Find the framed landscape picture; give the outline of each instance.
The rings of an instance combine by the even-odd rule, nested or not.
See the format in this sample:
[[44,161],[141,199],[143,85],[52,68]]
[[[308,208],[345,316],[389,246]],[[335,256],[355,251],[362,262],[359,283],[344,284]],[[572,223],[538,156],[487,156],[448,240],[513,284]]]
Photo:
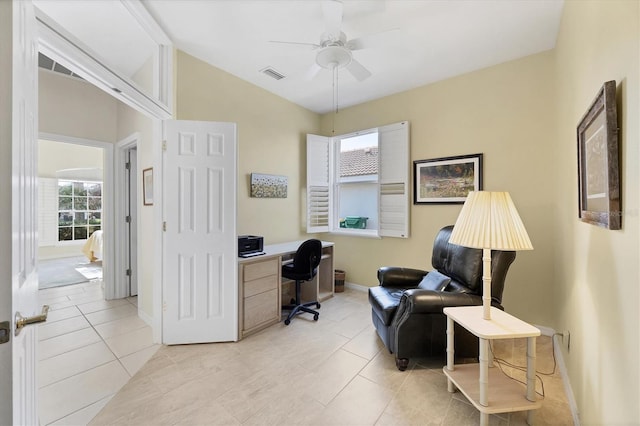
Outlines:
[[618,133],[616,101],[616,81],[607,81],[602,87],[578,125],[577,130],[578,154],[578,176],[579,186],[578,195],[579,209],[578,213],[581,221],[614,230],[621,229],[620,190]]
[[288,181],[288,177],[286,176],[256,173],[251,173],[251,191],[250,193],[251,197],[260,198],[287,198]]
[[414,204],[463,204],[470,191],[482,191],[482,162],[483,154],[467,155],[414,161]]

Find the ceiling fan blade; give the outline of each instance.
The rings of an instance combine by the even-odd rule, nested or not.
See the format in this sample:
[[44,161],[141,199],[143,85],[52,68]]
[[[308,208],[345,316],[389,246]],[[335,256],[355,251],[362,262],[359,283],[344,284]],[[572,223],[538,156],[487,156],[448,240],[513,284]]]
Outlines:
[[367,49],[365,48],[377,47],[382,43],[391,41],[399,35],[399,28],[395,28],[380,32],[367,35],[354,39],[350,40],[346,43],[346,47],[353,51],[354,50]]
[[346,66],[346,68],[358,81],[362,81],[368,78],[372,75],[370,71],[365,68],[361,63],[354,59],[353,58],[349,65]]
[[312,49],[316,49],[320,47],[320,45],[313,43],[299,42],[281,41],[273,40],[268,41],[271,43],[284,44],[300,46],[308,46],[312,48]]
[[326,30],[327,34],[336,39],[340,37],[343,14],[343,4],[341,0],[324,0],[322,3],[322,7]]
[[306,72],[304,76],[304,79],[309,81],[314,79],[317,75],[322,69],[317,63],[313,63],[310,67]]

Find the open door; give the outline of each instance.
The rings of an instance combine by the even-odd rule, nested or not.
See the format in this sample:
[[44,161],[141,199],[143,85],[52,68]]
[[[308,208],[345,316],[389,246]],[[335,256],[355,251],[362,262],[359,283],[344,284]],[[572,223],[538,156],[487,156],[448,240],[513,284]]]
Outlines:
[[36,24],[33,6],[29,0],[0,1],[0,73],[3,77],[0,83],[0,91],[3,95],[0,100],[0,176],[3,183],[0,189],[0,210],[4,220],[0,221],[0,239],[1,243],[0,272],[0,378],[0,424],[27,425],[38,424],[37,411],[37,380],[36,376],[37,350],[37,329],[33,325],[18,329],[19,316],[38,318],[38,282],[36,266],[37,242],[37,122],[37,55]]
[[166,148],[164,153],[163,178],[164,232],[162,341],[166,344],[178,344],[229,341],[236,341],[238,325],[237,302],[238,295],[237,274],[236,207],[236,125],[232,123],[222,123],[166,120],[164,132]]
[[128,263],[127,266],[126,278],[128,282],[129,296],[138,296],[138,262],[137,255],[138,239],[137,235],[138,223],[138,215],[137,211],[138,199],[137,195],[138,191],[137,179],[138,175],[137,162],[137,148],[133,147],[126,151],[127,161],[127,181],[125,194],[127,211],[126,220],[126,232],[127,236],[126,243],[126,255]]

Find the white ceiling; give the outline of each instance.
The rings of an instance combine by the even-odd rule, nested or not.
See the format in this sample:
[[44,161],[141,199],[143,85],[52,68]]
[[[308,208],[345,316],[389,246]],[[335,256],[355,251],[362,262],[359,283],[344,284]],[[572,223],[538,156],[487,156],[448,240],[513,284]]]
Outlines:
[[[340,69],[338,79],[338,106],[343,108],[553,48],[555,44],[563,5],[561,0],[344,0],[342,28],[348,40],[395,29],[379,36],[375,47],[355,51],[352,56],[374,74],[362,82],[357,81],[346,69]],[[305,74],[315,61],[316,50],[311,47],[274,43],[269,41],[288,41],[318,44],[326,26],[320,0],[145,0],[144,4],[179,49],[230,73],[315,112],[323,113],[333,109],[332,72],[323,68],[312,80],[305,79]],[[259,71],[270,66],[287,77],[277,81]]]

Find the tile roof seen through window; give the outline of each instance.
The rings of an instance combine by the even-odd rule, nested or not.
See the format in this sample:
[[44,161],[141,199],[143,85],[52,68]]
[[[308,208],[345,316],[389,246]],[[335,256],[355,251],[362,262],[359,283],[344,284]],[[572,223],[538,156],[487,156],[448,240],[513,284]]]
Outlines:
[[378,173],[378,147],[368,147],[365,148],[341,152],[340,159],[340,177],[356,176],[376,174]]

